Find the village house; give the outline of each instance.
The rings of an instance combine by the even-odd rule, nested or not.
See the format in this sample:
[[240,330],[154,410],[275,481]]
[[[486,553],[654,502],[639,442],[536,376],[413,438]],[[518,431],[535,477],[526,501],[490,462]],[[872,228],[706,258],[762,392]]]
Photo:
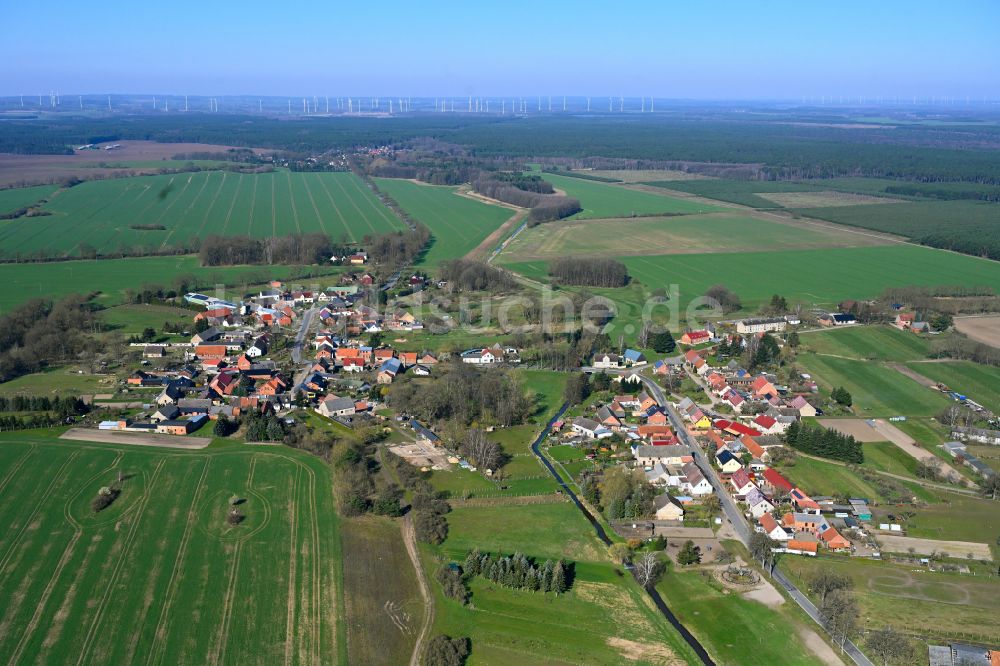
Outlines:
[[611,353],[603,353],[605,354],[596,355],[592,361],[592,367],[602,369],[607,369],[618,368],[622,366],[622,360],[619,355]]
[[329,418],[351,416],[356,413],[356,408],[355,401],[350,398],[346,397],[329,396],[320,402],[316,410],[320,414]]
[[788,541],[791,537],[787,531],[776,521],[771,513],[766,512],[757,516],[758,524],[756,531],[761,532],[773,540],[779,542]]
[[684,508],[677,499],[666,493],[662,495],[658,496],[654,499],[654,504],[655,516],[657,520],[666,520],[679,521],[683,520],[684,512]]
[[631,349],[626,349],[623,355],[626,367],[644,365],[647,363],[646,357],[639,351]]
[[703,330],[685,331],[677,341],[686,345],[696,345],[706,343],[711,340],[711,335],[708,330],[701,329]]
[[747,471],[741,467],[733,472],[729,480],[734,490],[733,494],[736,499],[743,500],[751,490],[757,490],[756,486],[751,480]]
[[596,421],[583,417],[578,417],[571,423],[571,429],[575,432],[591,439],[597,439],[610,437],[613,433]]
[[680,445],[657,446],[643,445],[636,445],[632,447],[632,452],[638,465],[645,467],[651,467],[658,463],[665,465],[683,465],[693,460],[692,452],[688,447]]
[[725,474],[732,474],[743,468],[741,463],[732,452],[727,449],[720,449],[716,455],[716,463],[720,470]]
[[387,358],[381,365],[378,371],[376,379],[377,383],[382,384],[390,384],[401,371],[401,364],[398,358]]
[[748,509],[755,520],[764,514],[768,514],[774,510],[774,504],[757,488],[755,487],[746,493],[745,499]]
[[740,334],[756,334],[768,332],[780,332],[786,329],[788,322],[783,318],[768,318],[746,319],[738,321],[736,325],[736,331]]
[[792,484],[776,470],[769,468],[762,473],[762,485],[773,495],[780,493],[790,493],[793,488]]

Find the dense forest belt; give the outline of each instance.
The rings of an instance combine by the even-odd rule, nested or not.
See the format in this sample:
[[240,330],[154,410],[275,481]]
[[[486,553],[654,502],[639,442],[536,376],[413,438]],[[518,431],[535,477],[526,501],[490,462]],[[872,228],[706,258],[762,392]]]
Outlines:
[[404,145],[424,137],[466,146],[485,156],[528,157],[542,155],[573,158],[601,157],[640,160],[711,163],[760,168],[760,177],[786,179],[843,176],[868,176],[925,182],[954,181],[1000,184],[1000,136],[993,126],[945,125],[853,126],[841,116],[839,125],[802,122],[791,112],[783,122],[738,121],[707,109],[700,118],[684,119],[671,116],[623,119],[619,116],[499,118],[443,115],[390,118],[312,118],[300,121],[240,115],[137,117],[134,122],[122,123],[120,118],[41,118],[7,121],[0,142],[0,152],[27,154],[69,154],[72,144],[139,139],[169,142],[194,142],[277,149],[309,153],[367,145]]

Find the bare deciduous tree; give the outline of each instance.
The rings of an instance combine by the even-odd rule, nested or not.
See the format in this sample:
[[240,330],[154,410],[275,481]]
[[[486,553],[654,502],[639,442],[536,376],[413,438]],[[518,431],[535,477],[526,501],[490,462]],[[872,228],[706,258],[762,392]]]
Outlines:
[[643,588],[648,588],[656,582],[662,570],[662,564],[656,553],[652,552],[647,552],[635,562],[634,566],[635,578]]
[[473,428],[466,432],[462,448],[463,454],[474,461],[476,465],[484,469],[495,470],[502,451],[499,444],[488,439],[483,431]]

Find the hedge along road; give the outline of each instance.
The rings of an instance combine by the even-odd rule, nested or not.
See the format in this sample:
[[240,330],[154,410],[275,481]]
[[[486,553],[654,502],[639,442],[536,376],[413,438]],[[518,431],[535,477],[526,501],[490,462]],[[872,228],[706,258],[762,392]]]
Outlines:
[[[531,449],[565,492],[594,528],[597,536],[606,546],[610,546],[612,542],[603,527],[583,504],[566,482],[562,479],[548,459],[541,453],[539,448],[541,443],[549,434],[554,423],[561,418],[570,405],[563,403],[559,410],[549,421],[531,445]],[[715,663],[705,649],[691,633],[687,628],[682,625],[666,604],[657,590],[652,587],[644,588],[657,608],[706,666],[715,666]],[[634,567],[627,563],[626,568],[635,576]]]

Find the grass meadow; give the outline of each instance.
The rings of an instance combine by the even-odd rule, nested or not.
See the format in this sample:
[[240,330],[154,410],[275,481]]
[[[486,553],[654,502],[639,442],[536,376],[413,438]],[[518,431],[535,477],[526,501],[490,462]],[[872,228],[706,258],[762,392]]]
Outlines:
[[646,183],[649,185],[682,192],[756,208],[779,208],[779,204],[757,195],[761,193],[813,192],[828,188],[801,183],[786,181],[740,181],[724,179],[686,179],[682,180],[660,180]]
[[898,362],[904,362],[926,358],[929,350],[929,345],[925,337],[900,330],[890,326],[859,326],[812,331],[801,335],[801,348],[818,354],[839,356],[861,360],[876,360]]
[[429,228],[433,236],[431,246],[421,262],[424,266],[433,267],[445,260],[464,257],[513,215],[512,210],[456,195],[456,187],[425,185],[406,180],[377,178],[378,187],[396,201],[403,210]]
[[780,559],[779,567],[791,576],[801,589],[807,589],[807,582],[821,570],[833,571],[852,579],[854,586],[854,595],[860,606],[860,624],[867,629],[880,629],[887,625],[904,632],[940,639],[969,637],[975,635],[992,638],[991,643],[1000,640],[1000,634],[997,630],[996,616],[1000,609],[1000,579],[922,570],[912,572],[913,566],[852,558],[816,558],[785,556]]
[[986,366],[966,361],[954,361],[952,362],[916,363],[907,364],[909,368],[934,381],[944,383],[952,390],[967,396],[996,413],[1000,413],[1000,368]]
[[[657,588],[669,606],[687,628],[692,631],[718,664],[769,664],[808,665],[816,663],[816,657],[792,629],[800,620],[793,618],[789,601],[779,608],[769,607],[724,588],[710,571],[687,570],[675,565],[657,584]],[[783,635],[782,641],[768,640],[775,635]]]
[[[284,170],[260,174],[245,174],[217,171],[89,181],[60,192],[43,207],[51,215],[0,222],[0,243],[7,255],[40,253],[47,256],[73,256],[86,244],[102,252],[136,248],[160,249],[185,244],[189,239],[213,234],[238,236],[265,237],[320,231],[340,240],[360,241],[363,237],[405,228],[390,210],[381,204],[359,178],[350,173],[295,173]],[[129,227],[137,225],[163,225],[165,230],[137,230]]]
[[926,201],[865,205],[836,206],[817,208],[800,208],[795,211],[806,216],[852,226],[899,235],[910,238],[918,238],[945,230],[955,234],[969,235],[973,238],[984,236],[995,236],[1000,230],[1000,208],[995,203],[978,201]]
[[472,599],[467,607],[443,596],[439,583],[431,581],[437,605],[433,633],[470,637],[473,644],[469,664],[561,664],[638,662],[643,663],[697,663],[696,658],[631,579],[629,574],[607,562],[605,550],[580,512],[569,502],[518,506],[458,507],[448,515],[449,537],[440,548],[422,546],[426,568],[432,575],[442,563],[462,560],[469,548],[508,554],[518,551],[539,561],[561,557],[575,563],[572,589],[561,595],[504,589],[478,576],[471,581]]
[[[283,449],[219,448],[196,453],[61,442],[44,432],[5,434],[0,442],[0,613],[0,651],[14,663],[302,663],[336,662],[340,547],[328,472],[317,460]],[[120,470],[125,475],[121,494],[109,508],[95,515],[89,504],[100,487],[113,484]],[[242,496],[245,521],[238,527],[229,526],[225,518],[232,495]]]
[[716,212],[723,209],[705,203],[681,199],[655,193],[584,179],[545,173],[541,176],[557,189],[564,191],[567,195],[578,199],[583,210],[570,219],[616,218],[638,216],[687,214]]
[[812,375],[822,388],[829,390],[842,386],[850,392],[853,398],[853,410],[858,416],[866,418],[886,417],[898,415],[911,416],[933,416],[944,410],[951,402],[946,396],[920,384],[892,368],[880,363],[809,354],[800,354],[797,360],[801,367]]

